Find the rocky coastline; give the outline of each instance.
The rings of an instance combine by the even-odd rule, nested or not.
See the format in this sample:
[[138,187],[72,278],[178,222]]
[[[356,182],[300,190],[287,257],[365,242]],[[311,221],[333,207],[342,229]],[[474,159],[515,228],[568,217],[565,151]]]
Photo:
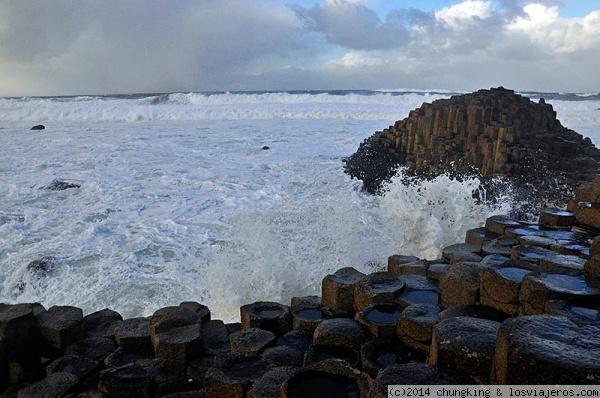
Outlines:
[[489,218],[483,227],[467,231],[464,242],[446,247],[441,258],[434,261],[398,254],[389,257],[387,269],[366,275],[351,267],[343,268],[323,279],[321,296],[296,297],[289,303],[257,302],[240,307],[240,322],[229,324],[211,318],[210,309],[200,303],[188,302],[158,310],[150,317],[126,319],[109,308],[84,316],[80,308],[65,306],[46,308],[39,304],[0,305],[0,397],[12,397],[298,397],[337,396],[360,397],[386,397],[388,384],[600,384],[600,286],[600,208],[581,200],[600,197],[600,175],[590,184],[581,186],[569,206],[571,211],[546,209],[540,212],[538,223],[532,224],[501,215]]
[[[389,255],[387,267],[367,275],[349,266],[323,278],[321,296],[294,297],[290,303],[256,302],[241,306],[239,323],[228,323],[212,318],[210,308],[193,301],[157,310],[152,316],[127,319],[109,308],[84,316],[80,308],[69,306],[44,307],[38,303],[9,305],[0,303],[0,398],[56,397],[85,398],[120,397],[255,397],[386,397],[389,384],[600,384],[600,275],[600,153],[589,141],[560,125],[551,106],[542,101],[537,104],[500,87],[421,106],[406,119],[366,140],[346,164],[348,173],[363,180],[366,189],[376,193],[401,163],[413,169],[417,177],[428,178],[451,169],[459,176],[477,167],[483,179],[499,173],[517,181],[541,179],[537,190],[558,179],[572,188],[559,196],[567,207],[539,209],[535,223],[509,215],[492,216],[482,227],[468,230],[463,242],[443,248],[441,259],[428,260],[400,253]],[[43,189],[56,190],[78,187],[74,182],[56,181]],[[51,265],[43,259],[32,266],[42,273]],[[558,192],[559,185],[550,185],[550,192]]]
[[357,151],[345,160],[345,170],[351,177],[362,180],[364,189],[372,194],[385,191],[385,183],[397,174],[399,167],[404,167],[406,177],[429,178],[446,173],[457,178],[473,176],[481,180],[492,198],[497,195],[493,178],[500,176],[513,187],[513,196],[517,196],[517,202],[528,203],[528,208],[514,209],[514,216],[522,217],[527,211],[534,212],[545,206],[560,207],[565,205],[580,184],[591,181],[600,171],[600,150],[593,145],[590,139],[562,125],[551,105],[542,98],[537,103],[504,87],[498,87],[425,103],[388,128],[375,133],[362,142]]

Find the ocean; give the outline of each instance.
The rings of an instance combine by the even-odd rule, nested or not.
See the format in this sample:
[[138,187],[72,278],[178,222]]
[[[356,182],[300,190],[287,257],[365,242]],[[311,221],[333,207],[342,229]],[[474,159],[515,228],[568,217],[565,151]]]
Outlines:
[[[128,318],[151,315],[157,308],[194,300],[209,306],[215,318],[238,322],[240,305],[260,301],[276,301],[288,304],[292,296],[319,295],[322,277],[348,265],[366,272],[385,269],[388,255],[405,254],[435,260],[444,246],[464,241],[466,230],[481,226],[487,217],[508,212],[512,204],[509,188],[494,204],[473,200],[472,190],[480,189],[478,180],[453,181],[444,176],[409,188],[393,180],[384,196],[373,196],[362,191],[360,181],[350,179],[343,171],[343,158],[353,153],[365,138],[403,118],[420,104],[460,93],[438,90],[360,90],[352,91],[184,93],[95,96],[0,98],[0,303],[41,302],[44,306],[75,305],[87,314],[108,307]],[[522,93],[534,100],[544,97],[554,107],[563,125],[591,138],[595,145],[600,146],[600,94]],[[81,186],[59,191],[44,189],[57,179]],[[45,130],[30,131],[37,123],[47,126]]]

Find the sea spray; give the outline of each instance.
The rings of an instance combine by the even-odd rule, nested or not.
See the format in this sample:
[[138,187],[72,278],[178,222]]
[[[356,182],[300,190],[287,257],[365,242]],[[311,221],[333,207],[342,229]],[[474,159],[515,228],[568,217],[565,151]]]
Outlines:
[[[238,305],[258,300],[286,301],[293,295],[320,294],[321,277],[347,265],[364,271],[383,270],[387,256],[399,253],[434,259],[444,245],[463,241],[466,229],[481,226],[488,215],[505,212],[514,198],[508,189],[492,195],[500,201],[474,199],[471,191],[481,189],[477,180],[458,182],[440,178],[409,187],[393,181],[385,195],[378,197],[362,192],[360,183],[344,174],[342,159],[352,153],[364,138],[402,118],[422,103],[453,95],[447,92],[368,92],[175,94],[45,98],[0,98],[0,302],[40,302],[46,305],[77,305],[87,314],[108,307],[128,318],[149,315],[156,309],[190,299],[209,305],[216,319],[239,320]],[[592,96],[576,101],[558,96],[553,103],[560,119],[577,121],[576,130],[597,143],[600,99]],[[80,187],[57,192],[41,189],[57,179],[78,183]],[[52,257],[51,272],[33,272],[30,263]],[[43,122],[47,130],[29,131],[31,126]]]
[[383,196],[375,196],[362,192],[334,192],[310,204],[284,200],[279,208],[264,211],[227,216],[229,231],[227,241],[218,243],[215,255],[215,263],[205,274],[212,286],[207,298],[225,319],[235,319],[242,304],[251,302],[268,300],[288,303],[293,296],[320,295],[321,281],[324,276],[342,267],[351,266],[365,272],[385,270],[388,255],[397,254],[413,255],[431,260],[438,258],[444,246],[464,241],[466,230],[482,226],[486,218],[492,215],[505,213],[510,207],[509,196],[498,198],[492,204],[485,199],[485,194],[474,197],[473,192],[481,189],[479,180],[473,179],[460,182],[444,175],[429,181],[425,180],[409,185],[403,185],[401,175],[392,180]]

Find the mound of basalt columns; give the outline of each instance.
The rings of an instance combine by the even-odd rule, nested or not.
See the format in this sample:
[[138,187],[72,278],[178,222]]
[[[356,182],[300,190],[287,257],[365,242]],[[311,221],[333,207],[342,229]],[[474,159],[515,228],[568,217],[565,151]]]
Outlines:
[[[288,305],[274,302],[257,302],[240,307],[240,322],[228,324],[212,317],[209,309],[200,303],[186,302],[157,310],[152,316],[127,319],[109,308],[85,316],[79,307],[57,306],[46,309],[40,304],[0,304],[0,397],[44,396],[63,397],[373,397],[387,396],[387,384],[469,384],[476,383],[523,384],[600,383],[600,366],[596,360],[600,353],[600,225],[571,211],[548,209],[541,210],[538,223],[527,223],[503,215],[488,218],[484,226],[467,231],[464,242],[441,249],[442,259],[429,260],[401,254],[389,256],[387,268],[367,274],[349,266],[323,278],[321,296],[294,297]],[[595,207],[582,207],[586,211],[595,211]]]
[[446,173],[453,177],[478,176],[483,182],[489,197],[494,195],[494,184],[490,177],[502,176],[514,185],[525,200],[541,199],[530,210],[537,211],[543,203],[559,203],[564,206],[577,186],[584,182],[590,182],[600,168],[600,151],[593,145],[591,140],[563,126],[557,118],[552,106],[541,99],[536,102],[503,87],[498,87],[425,103],[417,109],[411,111],[407,117],[365,139],[354,154],[345,159],[345,170],[351,177],[362,180],[365,191],[373,193],[385,192],[385,183],[395,176],[400,166],[405,166],[405,183],[413,178],[430,178]]

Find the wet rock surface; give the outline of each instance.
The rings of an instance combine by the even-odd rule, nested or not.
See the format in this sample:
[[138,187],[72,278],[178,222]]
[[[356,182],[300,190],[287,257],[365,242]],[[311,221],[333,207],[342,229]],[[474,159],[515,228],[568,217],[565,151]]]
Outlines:
[[[535,205],[534,212],[548,202],[566,204],[570,196],[581,183],[592,180],[600,167],[600,151],[587,139],[574,131],[562,126],[551,105],[541,100],[536,103],[510,90],[499,87],[426,103],[409,113],[408,117],[366,139],[354,154],[345,159],[345,171],[352,177],[362,180],[365,190],[372,193],[382,192],[382,184],[395,175],[399,165],[408,167],[407,174],[428,178],[445,172],[451,175],[478,174],[486,185],[490,176],[501,175],[510,180],[523,194],[523,200],[533,196],[541,199]],[[542,217],[542,223],[554,226],[568,225],[568,217],[563,217],[559,214],[547,214]],[[582,213],[578,219],[588,217]],[[491,193],[494,185],[489,183]]]
[[567,220],[570,215],[545,209],[544,225],[527,224],[506,216],[493,216],[485,225],[466,234],[465,243],[447,247],[444,259],[428,260],[400,254],[390,257],[387,270],[364,274],[353,268],[344,268],[322,279],[322,296],[293,297],[289,306],[273,302],[257,302],[240,308],[240,323],[227,324],[211,317],[210,309],[194,301],[160,309],[148,317],[125,319],[109,308],[85,316],[77,307],[53,307],[47,310],[39,304],[0,304],[0,392],[3,396],[144,397],[212,397],[333,396],[387,397],[387,384],[471,384],[475,383],[542,384],[579,383],[600,385],[600,368],[595,360],[600,354],[600,281],[596,275],[594,258],[600,255],[600,241],[595,230]]
[[497,345],[494,362],[493,381],[499,384],[544,384],[548,383],[567,384],[598,384],[600,380],[600,366],[596,359],[600,349],[599,328],[597,324],[593,325],[579,326],[564,317],[547,315],[512,318],[503,323],[498,334]]

